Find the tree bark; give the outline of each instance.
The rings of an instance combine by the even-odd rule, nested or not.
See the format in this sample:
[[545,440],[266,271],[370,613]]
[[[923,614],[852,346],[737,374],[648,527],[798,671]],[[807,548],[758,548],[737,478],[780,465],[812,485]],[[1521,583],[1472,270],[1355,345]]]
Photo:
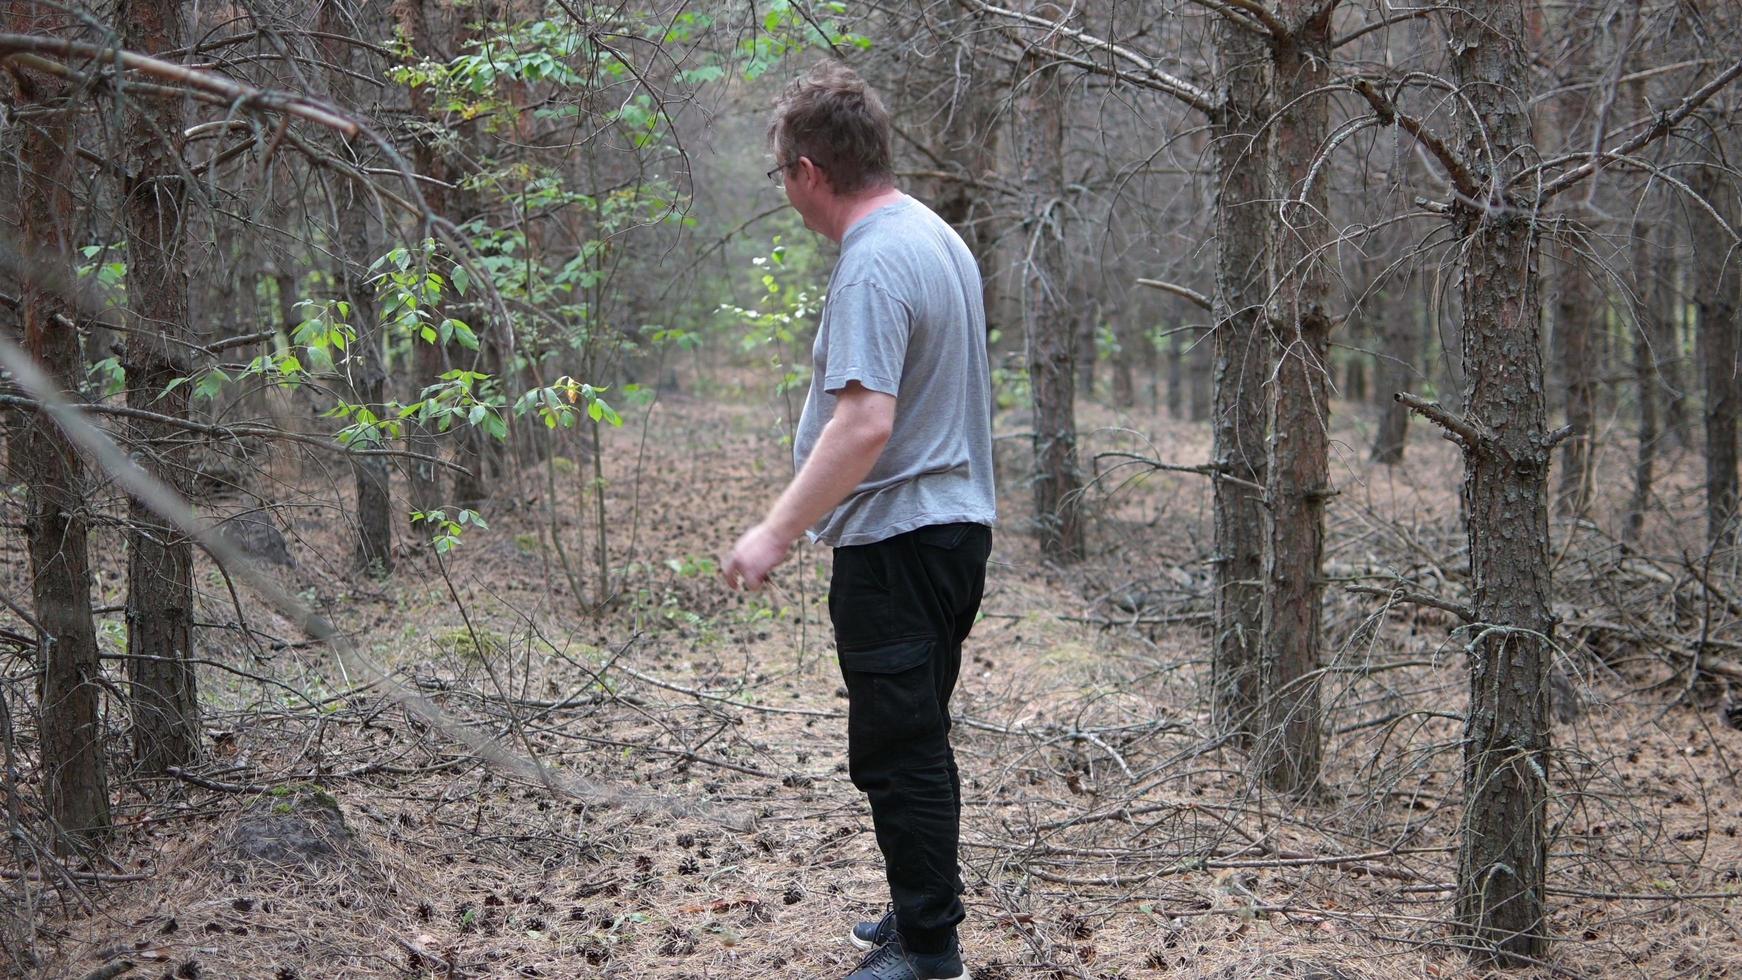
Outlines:
[[1322,622],[1324,511],[1329,494],[1328,383],[1331,319],[1327,306],[1329,283],[1323,252],[1333,233],[1327,220],[1328,191],[1325,179],[1308,180],[1317,151],[1329,132],[1329,99],[1322,90],[1329,82],[1332,2],[1287,0],[1277,7],[1291,33],[1273,46],[1277,103],[1273,195],[1283,203],[1283,223],[1276,240],[1276,285],[1271,320],[1278,347],[1268,448],[1268,544],[1264,551],[1264,608],[1261,699],[1265,714],[1256,765],[1266,784],[1282,793],[1303,794],[1316,788],[1321,762],[1321,714],[1317,676]]
[[1407,445],[1410,412],[1394,395],[1408,389],[1414,378],[1418,339],[1422,329],[1407,298],[1410,294],[1405,280],[1395,295],[1388,295],[1381,307],[1383,320],[1378,331],[1381,340],[1376,369],[1375,399],[1380,411],[1380,418],[1370,456],[1371,461],[1385,465],[1397,465],[1403,461]]
[[[182,100],[141,96],[129,99],[129,156],[124,194],[127,249],[127,301],[131,324],[124,353],[129,403],[172,418],[188,417],[191,383],[175,384],[193,372],[188,359],[189,322],[186,232],[189,220],[181,159],[185,106]],[[195,671],[191,664],[193,607],[191,540],[135,497],[129,500],[127,643],[134,759],[145,774],[161,774],[167,767],[190,765],[200,753],[200,720]],[[185,34],[179,0],[129,0],[124,9],[126,46],[153,56],[182,47]],[[138,458],[145,469],[177,491],[185,487],[189,455],[186,433],[168,423],[140,422],[135,429],[141,442]]]
[[1592,442],[1596,415],[1596,326],[1601,298],[1584,266],[1585,262],[1570,235],[1556,241],[1558,260],[1555,276],[1555,347],[1560,356],[1566,423],[1572,430],[1562,455],[1560,478],[1555,497],[1556,514],[1569,517],[1583,514],[1589,506],[1593,479],[1594,446]]
[[1654,258],[1652,254],[1656,236],[1650,223],[1642,219],[1634,221],[1632,253],[1634,333],[1633,338],[1633,365],[1636,384],[1638,433],[1632,493],[1623,523],[1622,536],[1624,542],[1635,545],[1640,539],[1653,488],[1655,461],[1659,436],[1658,402],[1652,339],[1662,333],[1656,321],[1660,286],[1652,281]]
[[1069,314],[1072,319],[1074,336],[1073,347],[1073,362],[1076,373],[1075,392],[1085,399],[1093,399],[1097,362],[1099,358],[1098,333],[1100,306],[1088,286],[1087,270],[1080,268],[1071,275],[1071,295],[1069,303]]
[[[1526,95],[1529,85],[1520,45],[1472,40],[1453,47],[1453,82],[1472,104],[1457,116],[1463,157],[1483,184],[1484,200],[1454,207],[1464,254],[1462,317],[1466,418],[1475,423],[1466,442],[1464,493],[1474,588],[1475,631],[1469,648],[1470,698],[1464,738],[1465,809],[1454,907],[1458,934],[1480,958],[1511,966],[1544,955],[1546,948],[1545,896],[1547,775],[1550,765],[1548,666],[1553,634],[1546,498],[1551,439],[1545,428],[1534,205],[1508,197],[1505,190],[1533,151]],[[1448,38],[1524,38],[1526,30],[1521,6],[1508,0],[1472,0],[1447,13]]]
[[[1043,558],[1069,564],[1083,557],[1084,540],[1079,497],[1082,485],[1076,444],[1073,318],[1068,313],[1068,267],[1064,241],[1066,209],[1063,202],[1064,91],[1056,66],[1032,52],[1023,58],[1023,82],[1016,131],[1029,243],[1024,279],[1023,315],[1034,418],[1034,505]],[[1059,10],[1049,3],[1034,6],[1033,13],[1052,20]]]
[[1652,339],[1658,391],[1663,403],[1664,435],[1674,446],[1686,448],[1691,440],[1687,415],[1684,375],[1684,334],[1680,326],[1683,304],[1679,286],[1682,270],[1678,257],[1676,227],[1667,221],[1658,223],[1651,278],[1654,289],[1654,308],[1653,325],[1656,329]]
[[[42,789],[57,851],[66,855],[99,848],[111,824],[100,713],[101,669],[90,596],[92,583],[88,555],[88,488],[83,459],[45,411],[23,412],[8,456],[16,478],[26,485],[25,517],[38,654]],[[18,152],[13,169],[23,255],[30,257],[18,283],[21,334],[26,350],[71,399],[84,372],[77,331],[63,327],[56,318],[76,315],[57,292],[72,278],[74,197],[73,119],[60,81],[15,64],[10,72],[17,106],[34,112],[17,126]],[[34,5],[8,5],[7,29],[26,34],[63,26],[60,15]]]
[[992,78],[988,60],[978,54],[982,17],[974,14],[952,40],[955,77],[948,93],[948,104],[933,108],[934,115],[942,121],[931,144],[939,149],[941,160],[961,178],[934,180],[935,211],[954,227],[968,245],[983,272],[983,301],[988,335],[1002,329],[1003,302],[999,294],[1002,277],[991,273],[997,263],[997,245],[1003,224],[995,206],[986,200],[981,188],[999,170],[998,150],[1004,106],[999,96],[1005,90]]
[[[420,186],[426,205],[437,214],[445,214],[448,202],[444,182],[450,177],[446,157],[437,150],[435,134],[440,123],[433,110],[432,97],[427,85],[409,88],[411,115],[421,123],[413,148],[413,162],[418,173],[432,178]],[[408,47],[419,57],[435,59],[443,56],[433,49],[427,0],[395,0],[390,11]],[[433,463],[415,459],[408,465],[407,497],[405,511],[408,522],[412,513],[436,509],[443,504],[441,469]],[[406,401],[416,400],[423,388],[436,382],[445,369],[443,347],[414,335],[410,340],[411,352]],[[406,444],[408,450],[435,459],[440,451],[432,427],[413,418],[406,420]]]
[[[1697,343],[1704,376],[1707,538],[1714,547],[1727,547],[1737,543],[1738,462],[1737,429],[1740,396],[1736,375],[1738,364],[1738,293],[1741,277],[1734,244],[1725,228],[1702,207],[1689,208],[1696,265],[1694,291],[1697,314]],[[1736,227],[1735,187],[1717,167],[1721,156],[1713,146],[1711,158],[1695,168],[1689,184],[1729,226]]]
[[[340,194],[335,272],[336,291],[350,303],[350,324],[356,333],[344,361],[352,402],[365,406],[379,416],[383,410],[386,380],[373,284],[365,280],[364,272],[375,259],[377,248],[370,231],[369,216],[372,203],[363,197],[354,183],[347,181]],[[354,456],[350,460],[357,500],[356,520],[358,537],[354,554],[355,564],[373,574],[384,575],[392,570],[392,506],[388,465],[382,456]],[[337,6],[329,4],[322,7],[322,29],[335,38],[321,40],[324,54],[332,66],[352,68],[355,48],[336,39],[348,36],[348,27],[337,20]],[[341,105],[354,104],[354,82],[343,70],[329,72],[329,86]],[[359,21],[373,23],[370,4],[364,3],[357,13]]]
[[1364,353],[1355,352],[1345,361],[1343,398],[1349,401],[1359,403],[1368,401],[1369,396],[1367,366]]
[[[1218,471],[1258,487],[1266,485],[1266,381],[1271,360],[1269,336],[1262,310],[1269,290],[1271,232],[1266,207],[1270,145],[1264,130],[1272,111],[1269,53],[1262,37],[1217,17],[1214,34],[1221,79],[1217,111],[1212,118],[1217,175],[1215,207],[1217,266],[1213,306],[1213,461]],[[1264,495],[1248,486],[1218,479],[1213,481],[1214,585],[1213,711],[1219,731],[1248,737],[1257,727],[1260,671],[1258,661],[1263,614]]]
[[1166,363],[1167,389],[1165,400],[1168,415],[1171,420],[1180,421],[1185,419],[1187,412],[1188,393],[1186,389],[1184,364],[1186,339],[1184,334],[1175,332],[1169,337],[1167,343]]

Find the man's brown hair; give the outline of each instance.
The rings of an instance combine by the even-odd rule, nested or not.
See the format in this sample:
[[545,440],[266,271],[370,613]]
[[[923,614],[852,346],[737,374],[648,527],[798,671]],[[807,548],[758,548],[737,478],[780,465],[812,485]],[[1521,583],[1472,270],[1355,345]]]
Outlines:
[[880,99],[858,74],[842,63],[830,60],[818,63],[790,83],[776,101],[768,137],[778,165],[790,165],[800,157],[808,157],[821,168],[835,194],[851,194],[892,183],[890,119]]

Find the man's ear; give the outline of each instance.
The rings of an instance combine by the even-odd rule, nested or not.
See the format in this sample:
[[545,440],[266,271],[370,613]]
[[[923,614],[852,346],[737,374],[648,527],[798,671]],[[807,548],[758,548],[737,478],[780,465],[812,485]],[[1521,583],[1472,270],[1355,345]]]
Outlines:
[[823,187],[828,187],[827,176],[821,168],[817,166],[813,160],[807,156],[800,156],[797,161],[799,169],[807,175],[808,179],[815,181]]

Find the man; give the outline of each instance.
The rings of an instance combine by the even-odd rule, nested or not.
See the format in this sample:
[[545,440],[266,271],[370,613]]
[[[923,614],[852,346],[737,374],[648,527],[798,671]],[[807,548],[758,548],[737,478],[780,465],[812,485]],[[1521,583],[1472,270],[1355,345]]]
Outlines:
[[739,539],[721,568],[728,586],[759,589],[802,531],[835,549],[829,603],[841,669],[849,694],[848,749],[852,782],[868,795],[892,900],[892,912],[852,929],[852,942],[871,951],[847,980],[966,980],[955,929],[964,916],[957,860],[960,783],[949,739],[949,700],[959,673],[961,646],[979,609],[995,511],[992,463],[990,382],[980,276],[970,251],[946,222],[892,185],[889,118],[875,93],[850,69],[833,62],[820,64],[789,85],[777,104],[768,135],[777,166],[770,172],[808,228],[841,244],[813,350],[814,375],[795,441],[797,474],[764,518]]

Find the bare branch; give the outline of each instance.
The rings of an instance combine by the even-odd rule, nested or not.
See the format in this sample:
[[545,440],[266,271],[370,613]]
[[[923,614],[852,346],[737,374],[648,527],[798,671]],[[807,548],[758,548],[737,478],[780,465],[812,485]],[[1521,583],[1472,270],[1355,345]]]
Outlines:
[[[1293,33],[1261,0],[1226,0],[1228,5],[1246,14],[1263,26],[1273,39],[1280,40],[1288,37]],[[1212,9],[1216,9],[1215,5],[1205,0],[1192,0]],[[1238,18],[1229,18],[1238,24]]]
[[1137,278],[1137,284],[1153,288],[1182,297],[1206,311],[1212,311],[1212,301],[1208,296],[1189,287],[1174,283],[1146,278]]
[[[407,450],[354,448],[330,439],[307,435],[270,426],[247,424],[223,426],[207,424],[127,406],[92,404],[67,404],[66,410],[135,419],[173,427],[200,434],[216,436],[232,442],[247,437],[295,442],[342,455],[357,456],[381,456],[411,459],[443,467],[456,472],[467,472],[464,467],[450,461]],[[43,410],[45,406],[40,401],[26,397],[0,393],[0,404]]]
[[1431,402],[1407,392],[1396,392],[1394,399],[1445,430],[1448,437],[1453,439],[1469,450],[1473,450],[1491,439],[1491,434],[1469,421],[1452,415],[1437,402]]
[[65,58],[81,58],[111,63],[244,105],[252,105],[293,115],[349,136],[356,136],[360,126],[333,109],[318,104],[308,97],[292,93],[259,89],[212,72],[190,68],[121,49],[44,36],[13,34],[0,34],[0,59],[9,59],[25,54],[53,54]]
[[1119,72],[1111,67],[1088,59],[1070,56],[1036,43],[1019,41],[1025,49],[1036,51],[1091,71],[1142,84],[1148,87],[1171,95],[1194,108],[1207,114],[1216,110],[1216,98],[1208,91],[1162,70],[1147,58],[1129,48],[1042,17],[991,5],[978,0],[958,0],[968,9],[1035,27],[1043,28],[1051,35],[1071,39],[1091,49],[1107,52],[1134,66],[1139,71],[1135,77]]
[[1188,0],[1193,4],[1203,7],[1222,16],[1230,23],[1258,34],[1273,38],[1277,37],[1276,33],[1253,14],[1239,8],[1230,2],[1223,0]]
[[1440,162],[1457,192],[1468,199],[1480,199],[1482,185],[1470,171],[1462,158],[1442,141],[1421,121],[1400,111],[1394,102],[1382,94],[1366,79],[1357,79],[1354,83],[1354,90],[1366,99],[1385,125],[1396,125],[1409,133]]
[[1121,459],[1157,470],[1195,474],[1207,476],[1213,480],[1226,482],[1252,490],[1262,494],[1266,492],[1266,488],[1256,483],[1233,476],[1227,472],[1227,467],[1213,463],[1192,465],[1171,464],[1138,454],[1120,451],[1106,451],[1097,454],[1094,458],[1097,462],[1104,458]]
[[1349,593],[1382,597],[1394,602],[1403,602],[1436,608],[1450,612],[1460,617],[1463,621],[1472,623],[1477,621],[1475,610],[1469,606],[1440,598],[1428,593],[1419,592],[1401,587],[1391,587],[1352,585],[1346,587],[1345,591]]
[[1423,6],[1358,28],[1333,40],[1331,46],[1333,50],[1341,47],[1373,32],[1400,23],[1426,16],[1433,12],[1436,8],[1431,6]]
[[[1714,95],[1742,75],[1742,60],[1738,60],[1671,110],[1661,114],[1642,132],[1612,150],[1594,153],[1586,163],[1567,171],[1543,186],[1537,200],[1539,207],[1566,190],[1603,169],[1618,158],[1632,155],[1643,147],[1665,136]],[[1523,170],[1513,182],[1525,180],[1541,167]]]

